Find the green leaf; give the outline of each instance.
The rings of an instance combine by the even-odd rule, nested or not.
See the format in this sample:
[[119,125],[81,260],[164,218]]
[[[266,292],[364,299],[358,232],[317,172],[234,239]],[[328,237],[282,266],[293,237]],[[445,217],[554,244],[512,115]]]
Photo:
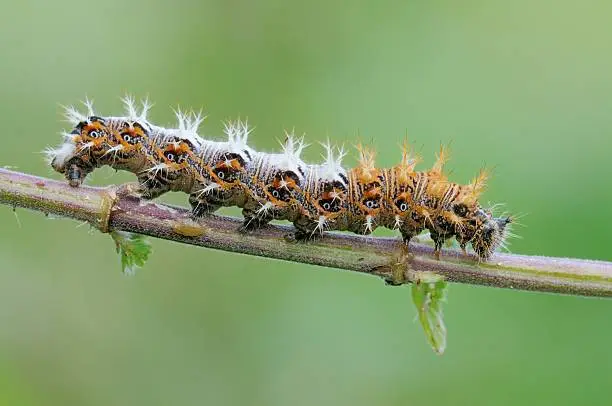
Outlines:
[[143,266],[147,260],[152,250],[151,244],[147,237],[139,234],[121,231],[113,231],[110,233],[116,245],[116,251],[120,254],[122,269],[124,274],[131,275],[135,273],[136,269]]
[[416,307],[420,322],[425,332],[428,341],[434,351],[440,356],[444,353],[446,346],[446,329],[443,318],[442,302],[446,302],[447,284],[441,276],[428,272],[417,272],[415,275],[415,281],[412,286],[412,294],[413,302]]

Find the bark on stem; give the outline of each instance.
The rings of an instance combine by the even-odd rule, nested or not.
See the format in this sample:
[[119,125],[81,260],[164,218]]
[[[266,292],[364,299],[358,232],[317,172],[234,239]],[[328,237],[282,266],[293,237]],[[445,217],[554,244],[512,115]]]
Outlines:
[[431,246],[411,243],[409,256],[402,249],[398,239],[349,235],[330,234],[317,241],[305,243],[292,241],[290,237],[292,228],[288,226],[270,226],[248,235],[237,232],[241,219],[212,215],[194,222],[188,210],[142,200],[123,192],[121,187],[96,188],[88,187],[71,188],[66,182],[47,179],[0,168],[0,203],[15,207],[22,207],[88,222],[102,231],[119,230],[134,232],[168,240],[227,251],[367,273],[398,282],[413,280],[415,272],[428,271],[443,275],[448,281],[507,288],[590,296],[612,297],[612,263],[601,261],[504,254],[497,254],[488,263],[479,263],[472,257],[466,257],[456,250],[445,249],[439,261],[433,258]]

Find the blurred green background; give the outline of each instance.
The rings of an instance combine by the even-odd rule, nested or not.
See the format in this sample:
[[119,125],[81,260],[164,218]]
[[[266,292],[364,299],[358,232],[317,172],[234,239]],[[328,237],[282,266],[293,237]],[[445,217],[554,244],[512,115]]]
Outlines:
[[[513,252],[611,260],[612,44],[612,4],[607,1],[420,1],[402,2],[172,1],[9,1],[0,4],[0,113],[2,120],[0,165],[57,179],[38,152],[60,140],[62,104],[74,104],[88,96],[95,99],[100,114],[120,114],[120,97],[127,92],[155,101],[151,119],[165,126],[174,123],[170,106],[203,107],[209,118],[202,129],[205,136],[219,137],[225,118],[247,117],[256,127],[251,143],[257,148],[273,151],[286,128],[306,133],[312,145],[306,153],[308,160],[319,160],[322,139],[351,143],[358,136],[378,147],[380,165],[391,165],[399,160],[398,144],[406,133],[422,152],[428,166],[440,142],[452,142],[452,179],[465,183],[484,164],[496,169],[484,201],[504,202],[510,212],[527,213],[511,246]],[[0,405],[401,405],[610,404],[612,349],[612,301],[452,285],[446,315],[450,342],[445,356],[437,358],[428,347],[411,304],[409,288],[389,288],[376,278],[314,267],[201,249],[155,240],[153,257],[135,277],[122,276],[111,239],[68,220],[49,220],[40,214],[17,210],[19,224],[9,207],[0,207]],[[103,185],[133,180],[133,175],[97,171],[90,183]],[[177,194],[166,199],[186,205],[186,197]]]

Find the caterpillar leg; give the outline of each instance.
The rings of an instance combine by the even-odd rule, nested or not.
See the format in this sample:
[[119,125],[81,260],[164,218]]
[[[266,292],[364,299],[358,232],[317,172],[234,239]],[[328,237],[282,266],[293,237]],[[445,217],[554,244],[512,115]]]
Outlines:
[[441,250],[445,240],[445,237],[433,232],[430,232],[430,236],[431,238],[434,242],[434,250],[433,255],[435,259],[440,260],[440,258]]
[[453,237],[454,235],[453,233],[447,234],[441,234],[434,232],[430,231],[430,236],[431,238],[434,242],[434,256],[438,261],[440,258],[441,250],[444,245],[446,241]]
[[376,227],[368,223],[363,223],[365,224],[354,224],[347,230],[355,234],[360,235],[367,236],[365,235],[370,235]]
[[316,241],[322,239],[324,236],[324,234],[320,232],[316,231],[304,230],[296,230],[294,233],[294,237],[296,241],[304,242],[311,241]]
[[288,232],[284,237],[287,242],[296,243],[302,243],[307,242],[316,241],[323,238],[323,234],[319,233],[312,233],[311,231],[303,230],[297,230],[297,229],[292,232]]
[[403,244],[409,252],[409,244],[413,237],[414,239],[415,235],[415,234],[404,230],[400,230]]
[[293,235],[294,239],[301,242],[318,240],[323,237],[323,233],[318,223],[311,220],[307,217],[303,216],[300,216],[296,219],[294,219],[293,224],[295,228]]
[[192,208],[192,217],[196,218],[200,218],[212,213],[218,210],[222,206],[215,202],[208,199],[202,198],[198,192],[194,194],[190,194],[189,198],[189,202]]
[[170,189],[169,185],[162,180],[162,178],[152,176],[142,175],[137,177],[140,183],[139,190],[140,195],[144,199],[150,200],[156,198],[169,191]]
[[259,213],[256,210],[245,208],[242,211],[244,219],[242,226],[238,230],[243,233],[248,233],[263,227],[267,225],[273,218],[267,215]]

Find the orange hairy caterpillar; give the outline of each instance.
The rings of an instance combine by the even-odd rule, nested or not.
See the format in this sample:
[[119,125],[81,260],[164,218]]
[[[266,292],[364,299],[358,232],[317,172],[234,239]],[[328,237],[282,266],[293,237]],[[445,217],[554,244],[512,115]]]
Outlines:
[[188,194],[194,217],[199,217],[225,206],[242,207],[244,218],[243,231],[257,228],[275,219],[293,222],[297,239],[309,239],[333,230],[369,234],[379,226],[400,231],[406,245],[415,236],[428,229],[438,255],[446,239],[455,238],[464,251],[469,243],[480,259],[487,260],[499,246],[503,246],[509,231],[510,217],[497,217],[480,205],[479,198],[485,188],[488,174],[483,170],[468,186],[450,182],[443,170],[449,153],[442,147],[432,168],[426,172],[414,170],[420,158],[411,154],[405,143],[400,164],[383,170],[375,166],[375,151],[358,145],[359,161],[356,167],[346,170],[342,165],[345,151],[324,143],[325,159],[321,164],[306,164],[300,157],[305,146],[304,141],[288,133],[280,153],[255,152],[247,143],[251,131],[246,123],[239,121],[225,125],[226,141],[204,140],[197,132],[202,120],[201,115],[176,111],[178,128],[164,128],[151,124],[146,117],[150,106],[145,100],[139,112],[131,98],[125,98],[126,116],[96,116],[90,102],[85,103],[87,110],[85,115],[72,108],[67,108],[66,117],[73,127],[59,147],[47,151],[49,162],[56,171],[63,173],[72,186],[79,186],[95,168],[106,166],[131,172],[139,178],[141,196],[150,200],[168,191],[180,191]]

